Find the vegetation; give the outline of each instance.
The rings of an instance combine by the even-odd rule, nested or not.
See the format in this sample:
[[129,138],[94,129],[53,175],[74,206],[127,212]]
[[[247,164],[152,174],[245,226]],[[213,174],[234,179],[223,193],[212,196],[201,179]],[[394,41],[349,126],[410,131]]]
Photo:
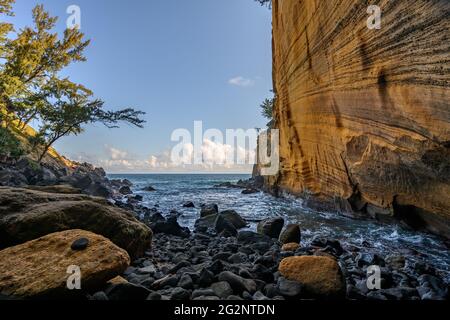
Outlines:
[[254,0],[259,3],[260,3],[261,6],[267,6],[269,8],[273,7],[272,6],[272,0]]
[[20,142],[17,138],[12,132],[5,128],[0,127],[0,155],[4,155],[15,158],[19,157],[24,154],[24,151],[21,146]]
[[[84,125],[91,123],[100,123],[110,128],[116,128],[118,123],[122,121],[141,128],[145,122],[141,117],[145,114],[132,108],[127,108],[117,111],[108,111],[104,109],[104,102],[93,97],[93,93],[87,88],[59,75],[62,70],[73,63],[86,61],[84,51],[89,44],[89,40],[84,40],[84,34],[77,29],[66,29],[61,37],[52,31],[57,21],[57,17],[51,17],[41,4],[33,8],[33,27],[29,27],[16,31],[10,23],[0,22],[0,127],[11,130],[18,129],[23,133],[31,121],[36,120],[40,124],[35,136],[31,138],[32,143],[39,152],[39,162],[43,159],[51,146],[62,137],[69,135],[76,135],[82,132]],[[0,16],[13,15],[12,6],[15,0],[0,0]]]
[[276,99],[275,97],[273,98],[269,98],[265,99],[261,105],[260,104],[261,110],[261,114],[266,118],[270,120],[267,124],[267,128],[269,129],[273,128],[274,122],[273,115],[273,111],[275,104]]

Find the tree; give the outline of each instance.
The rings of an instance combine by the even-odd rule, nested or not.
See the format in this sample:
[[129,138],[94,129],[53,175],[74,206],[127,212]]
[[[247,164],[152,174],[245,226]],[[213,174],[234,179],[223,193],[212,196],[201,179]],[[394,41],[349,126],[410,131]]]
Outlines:
[[261,114],[266,118],[270,120],[267,124],[267,126],[270,130],[272,128],[274,123],[273,116],[273,110],[275,103],[275,98],[270,98],[272,99],[265,99],[261,105],[260,104],[261,110]]
[[118,122],[126,122],[135,126],[142,128],[145,121],[140,117],[146,113],[129,108],[117,111],[105,111],[103,108],[104,102],[98,99],[92,99],[92,92],[81,85],[75,85],[66,79],[62,80],[55,80],[56,86],[48,89],[47,98],[52,101],[42,105],[41,116],[41,120],[42,124],[36,136],[35,141],[42,145],[42,150],[38,159],[40,163],[52,145],[61,138],[68,135],[77,135],[83,132],[83,125],[94,123],[100,123],[110,128],[117,128]]
[[[131,108],[115,111],[103,110],[104,102],[93,97],[93,93],[83,85],[74,83],[68,78],[61,78],[58,73],[74,62],[86,62],[84,51],[89,44],[89,40],[84,40],[84,34],[77,29],[66,29],[61,38],[53,30],[57,21],[57,17],[51,17],[41,4],[33,8],[33,27],[26,27],[14,33],[15,37],[6,36],[13,30],[12,25],[0,22],[0,120],[3,126],[7,128],[12,125],[20,130],[25,130],[30,122],[35,119],[41,124],[36,135],[30,139],[37,149],[42,149],[39,156],[39,162],[43,159],[51,146],[62,137],[72,134],[76,135],[82,132],[85,124],[99,122],[110,128],[116,128],[119,122],[125,122],[141,128],[145,122],[141,117],[145,113]],[[0,14],[12,15],[11,6],[14,0],[0,0]]]

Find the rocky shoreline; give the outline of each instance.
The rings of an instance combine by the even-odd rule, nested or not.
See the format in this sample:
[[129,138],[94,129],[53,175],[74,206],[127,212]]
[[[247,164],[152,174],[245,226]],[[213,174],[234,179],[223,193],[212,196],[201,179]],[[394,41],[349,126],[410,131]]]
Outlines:
[[[403,300],[444,300],[448,298],[448,285],[431,266],[419,262],[412,263],[406,257],[414,252],[399,255],[380,256],[332,239],[316,237],[306,245],[302,241],[300,224],[285,225],[283,217],[260,220],[256,232],[249,231],[245,220],[234,210],[221,211],[216,204],[183,203],[179,207],[198,208],[198,217],[193,231],[179,225],[179,213],[174,209],[167,215],[162,214],[158,207],[148,208],[141,203],[143,197],[133,194],[131,182],[126,180],[108,180],[103,170],[84,164],[56,175],[54,168],[41,170],[41,174],[30,174],[30,166],[19,162],[0,171],[1,183],[9,186],[0,188],[0,299],[164,300],[275,300],[312,299]],[[79,266],[82,272],[81,290],[68,290],[67,285],[67,266]],[[381,290],[368,290],[368,266],[379,265],[381,274]],[[254,180],[226,183],[220,187],[240,188],[244,194],[258,191],[258,183]],[[28,280],[31,274],[41,275],[34,281]],[[154,188],[148,186],[144,192],[155,192]]]

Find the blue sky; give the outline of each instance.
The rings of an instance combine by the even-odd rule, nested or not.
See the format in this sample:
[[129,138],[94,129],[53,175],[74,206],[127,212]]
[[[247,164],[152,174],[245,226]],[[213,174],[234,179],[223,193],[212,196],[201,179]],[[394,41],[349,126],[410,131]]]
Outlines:
[[110,165],[109,160],[145,161],[153,156],[158,157],[175,144],[170,141],[172,130],[179,128],[193,129],[193,121],[201,120],[205,128],[227,129],[263,127],[267,121],[260,116],[259,103],[269,96],[272,87],[271,68],[271,11],[250,0],[120,0],[40,0],[18,0],[14,8],[16,16],[13,20],[18,26],[29,25],[31,21],[31,8],[41,2],[51,14],[60,17],[57,28],[60,32],[65,28],[68,15],[65,11],[69,5],[78,5],[81,10],[81,29],[92,42],[86,52],[87,62],[73,65],[64,72],[74,81],[82,83],[94,91],[95,95],[104,100],[110,109],[132,106],[147,112],[145,129],[137,129],[124,125],[119,129],[109,130],[99,125],[89,126],[81,136],[64,138],[55,146],[60,152],[74,159],[87,160],[103,166],[110,172],[147,171],[140,165],[135,168]]

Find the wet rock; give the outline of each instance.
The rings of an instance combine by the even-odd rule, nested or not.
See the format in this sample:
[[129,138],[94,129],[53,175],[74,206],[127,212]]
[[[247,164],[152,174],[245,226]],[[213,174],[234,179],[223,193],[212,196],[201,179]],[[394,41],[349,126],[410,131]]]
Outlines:
[[283,277],[278,278],[277,287],[277,292],[286,297],[295,297],[299,296],[302,292],[302,286],[299,282],[295,281],[289,280]]
[[311,242],[311,246],[315,247],[319,247],[324,248],[320,251],[328,253],[336,257],[339,257],[344,251],[339,241],[335,240],[331,240],[326,238],[319,237],[315,237]]
[[249,244],[251,245],[262,242],[262,243],[271,245],[273,244],[273,240],[267,236],[263,235],[250,231],[242,231],[240,232],[239,232],[237,237],[238,243],[243,244]]
[[237,229],[239,229],[247,227],[247,222],[234,210],[227,210],[221,212],[220,215],[233,224],[233,226]]
[[237,235],[237,231],[233,224],[222,216],[223,215],[218,214],[215,223],[215,231],[216,229],[217,233],[221,233],[224,232],[226,235],[235,236]]
[[189,202],[184,203],[183,206],[185,208],[195,208],[195,204],[194,203],[189,201]]
[[358,267],[368,266],[372,265],[383,266],[385,265],[384,261],[379,255],[370,253],[358,253],[357,258],[356,256],[355,261]]
[[142,191],[149,192],[153,192],[157,191],[154,187],[150,186],[148,186],[144,188],[143,187]]
[[426,274],[421,276],[417,279],[420,285],[416,288],[422,300],[444,300],[448,298],[448,286],[443,283],[440,279],[436,277],[431,275]]
[[386,257],[385,261],[387,265],[396,270],[404,268],[406,260],[404,256],[398,255],[390,255]]
[[225,300],[234,301],[239,301],[243,300],[242,298],[236,295],[231,295]]
[[122,195],[129,195],[133,194],[133,193],[130,187],[126,186],[124,186],[120,188],[119,191]]
[[172,235],[186,238],[190,236],[190,231],[188,228],[182,227],[179,224],[176,216],[171,216],[166,219],[167,220],[161,221],[159,221],[150,225],[150,226],[154,233],[163,233]]
[[231,272],[227,271],[224,271],[218,275],[220,276],[218,277],[219,281],[223,281],[228,282],[235,292],[241,292],[245,291],[250,292],[255,292],[256,290],[256,284],[253,280],[247,279],[245,279]]
[[333,258],[320,256],[299,256],[295,257],[289,257],[282,260],[279,266],[279,270],[282,276],[289,280],[296,281],[302,284],[306,292],[314,296],[321,297],[342,297],[345,293],[346,287],[337,261]]
[[246,189],[241,192],[243,195],[247,195],[252,194],[259,193],[259,190],[251,188],[247,188],[249,189]]
[[278,239],[283,228],[284,224],[284,219],[282,218],[271,218],[263,220],[257,224],[257,232],[264,235],[268,236],[272,238]]
[[274,281],[274,277],[272,272],[268,268],[261,264],[255,264],[250,271],[251,275],[252,273],[252,278],[258,279],[263,281],[267,283],[270,283]]
[[285,230],[283,230],[279,238],[279,239],[282,244],[293,243],[300,243],[301,239],[301,235],[300,226],[299,224],[290,224],[286,226]]
[[203,205],[201,206],[200,215],[201,217],[205,217],[210,215],[214,215],[218,213],[218,205],[216,204],[209,204],[207,205]]
[[214,294],[223,299],[227,298],[228,296],[233,294],[233,290],[228,282],[222,281],[221,282],[213,283],[211,286],[212,291],[213,289]]

